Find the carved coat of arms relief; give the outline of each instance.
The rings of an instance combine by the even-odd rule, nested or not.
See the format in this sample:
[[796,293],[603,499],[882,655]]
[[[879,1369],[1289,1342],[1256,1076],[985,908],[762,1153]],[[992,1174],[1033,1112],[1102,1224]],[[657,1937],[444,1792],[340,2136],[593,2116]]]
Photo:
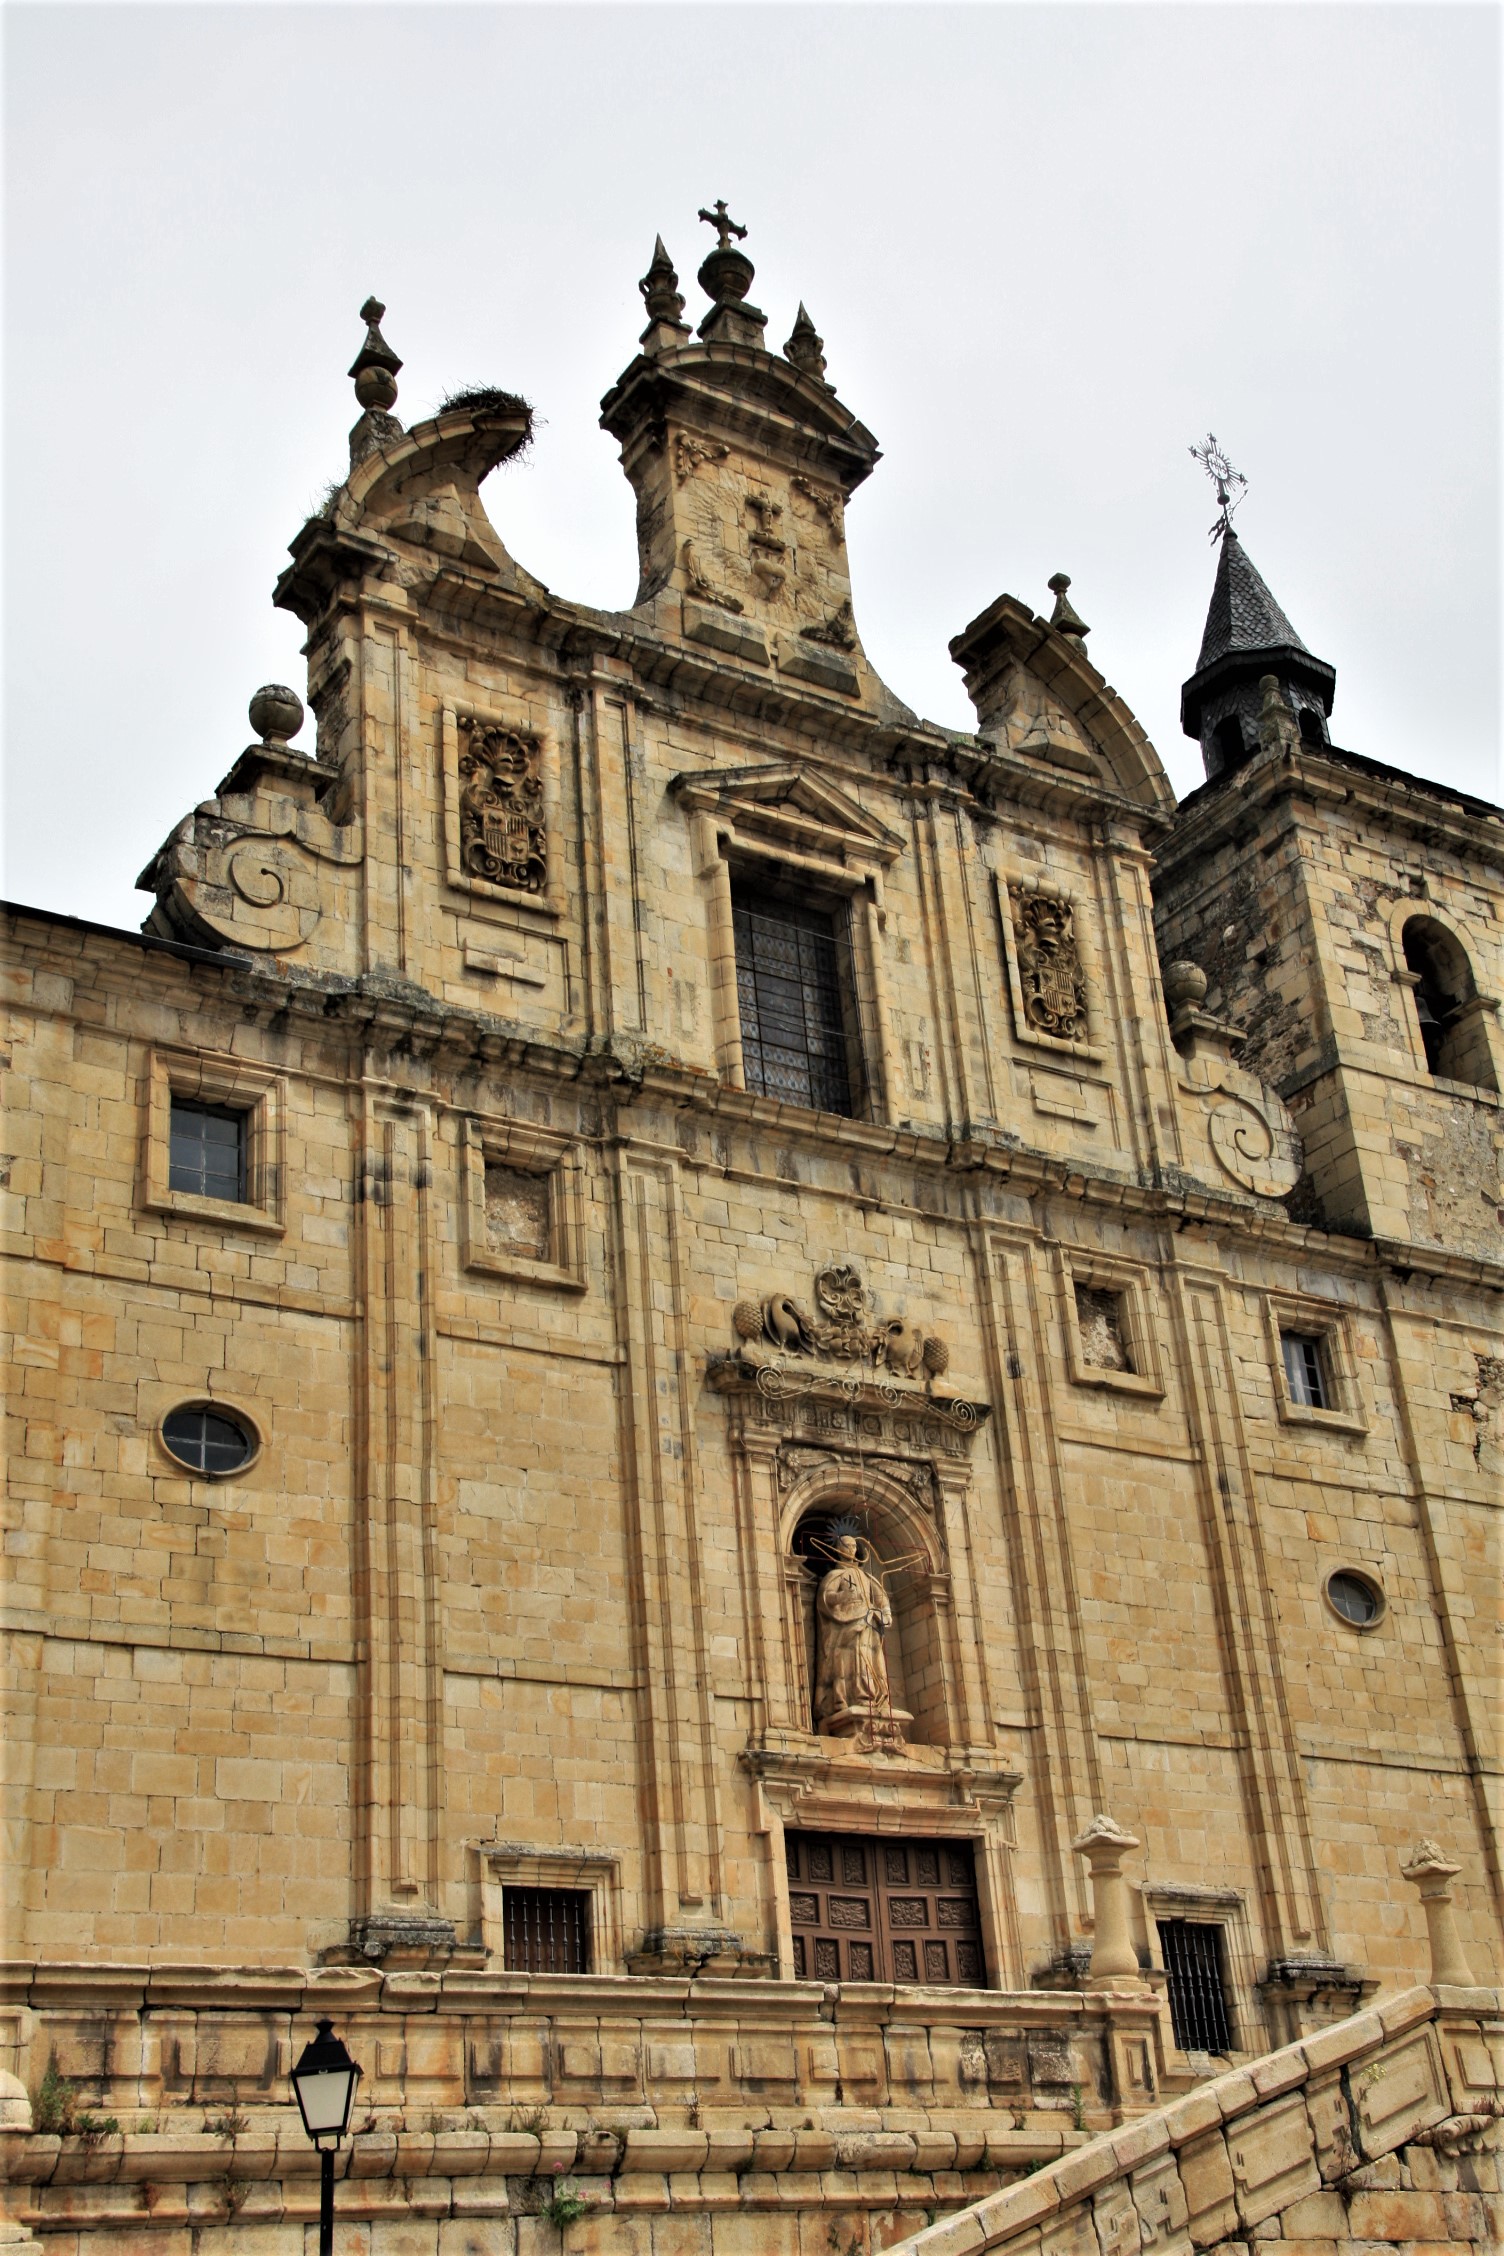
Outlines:
[[546,889],[548,870],[541,746],[537,737],[468,717],[460,721],[462,739],[458,762],[460,857],[465,873],[484,882],[540,894]]

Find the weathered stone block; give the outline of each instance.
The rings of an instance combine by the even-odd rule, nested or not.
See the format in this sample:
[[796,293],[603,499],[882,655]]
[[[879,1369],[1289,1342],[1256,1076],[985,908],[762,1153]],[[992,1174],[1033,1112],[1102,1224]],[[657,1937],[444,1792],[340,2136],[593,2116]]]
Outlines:
[[1279,2212],[1306,2193],[1318,2190],[1321,2181],[1314,2154],[1314,2137],[1302,2095],[1273,2102],[1227,2126],[1226,2144],[1237,2190],[1238,2211],[1243,2222],[1250,2227]]

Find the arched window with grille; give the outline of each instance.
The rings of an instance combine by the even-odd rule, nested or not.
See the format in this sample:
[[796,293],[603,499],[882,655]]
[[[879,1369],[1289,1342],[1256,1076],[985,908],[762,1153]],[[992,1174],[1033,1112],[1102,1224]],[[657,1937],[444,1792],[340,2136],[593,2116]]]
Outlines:
[[1483,1009],[1466,953],[1452,933],[1435,918],[1421,916],[1407,920],[1402,933],[1402,948],[1427,1067],[1433,1077],[1494,1090],[1498,1086],[1483,1022]]

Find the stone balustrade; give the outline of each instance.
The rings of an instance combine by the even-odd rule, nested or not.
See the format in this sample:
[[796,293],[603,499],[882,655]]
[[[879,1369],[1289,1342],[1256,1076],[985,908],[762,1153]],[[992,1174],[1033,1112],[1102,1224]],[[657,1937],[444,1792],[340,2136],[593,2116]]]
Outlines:
[[1496,2250],[1504,2244],[1504,2183],[1499,2164],[1504,2098],[1504,1993],[1470,1987],[1417,1987],[1219,2079],[891,2246],[889,2256],[1022,2256],[1192,2256],[1192,2251],[1284,2243],[1301,2256],[1347,2256],[1356,2249]]

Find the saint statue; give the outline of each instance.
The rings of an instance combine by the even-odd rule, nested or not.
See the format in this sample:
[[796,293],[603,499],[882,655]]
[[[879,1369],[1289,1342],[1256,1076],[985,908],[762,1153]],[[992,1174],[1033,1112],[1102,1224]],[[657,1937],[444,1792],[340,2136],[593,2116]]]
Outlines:
[[847,1735],[892,1717],[887,1668],[883,1648],[883,1634],[892,1624],[892,1611],[881,1581],[861,1566],[857,1538],[847,1532],[834,1540],[834,1562],[821,1581],[817,1595],[817,1665],[815,1703],[816,1726],[826,1735]]

